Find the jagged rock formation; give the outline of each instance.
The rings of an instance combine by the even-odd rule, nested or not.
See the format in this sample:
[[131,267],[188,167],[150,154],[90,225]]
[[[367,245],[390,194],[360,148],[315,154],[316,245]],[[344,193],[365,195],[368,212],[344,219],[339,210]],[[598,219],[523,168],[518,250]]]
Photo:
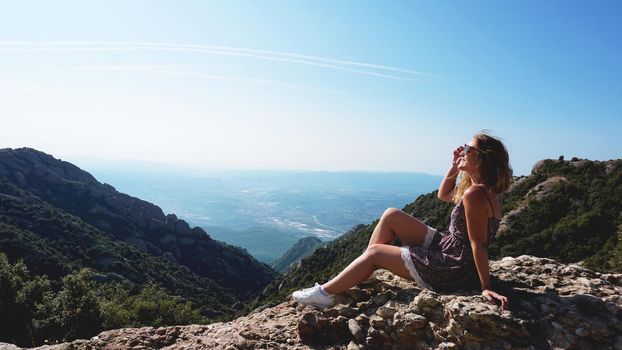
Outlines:
[[171,294],[180,295],[195,302],[196,307],[204,308],[204,315],[214,317],[229,313],[233,304],[252,298],[276,277],[277,273],[239,248],[214,240],[202,228],[194,227],[172,214],[166,215],[156,205],[117,191],[112,186],[98,182],[93,176],[72,164],[31,148],[0,149],[0,251],[4,251],[11,261],[22,259],[35,274],[45,274],[55,281],[74,270],[87,267],[102,275],[104,281],[126,280],[140,285],[153,281],[166,288]]
[[[490,263],[494,288],[510,297],[510,310],[503,310],[484,301],[478,291],[464,291],[443,295],[417,286],[385,271],[379,274],[379,281],[353,288],[339,295],[335,307],[322,310],[288,301],[270,308],[256,310],[247,316],[225,323],[158,328],[121,329],[104,332],[91,339],[44,347],[38,349],[148,349],[155,348],[178,349],[319,349],[571,349],[622,349],[622,275],[597,273],[577,265],[565,265],[549,259],[521,256]],[[17,349],[8,344],[2,344],[1,349]]]
[[306,256],[312,253],[316,248],[322,244],[322,242],[319,238],[311,236],[312,237],[305,237],[300,239],[277,260],[270,265],[276,270],[282,273],[286,271],[290,266]]

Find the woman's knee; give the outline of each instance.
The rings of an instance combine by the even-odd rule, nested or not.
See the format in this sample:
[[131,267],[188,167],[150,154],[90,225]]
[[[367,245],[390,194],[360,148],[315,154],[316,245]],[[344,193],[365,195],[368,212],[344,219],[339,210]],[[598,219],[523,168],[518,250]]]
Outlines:
[[382,255],[384,251],[383,248],[384,244],[370,244],[372,245],[368,246],[364,254],[368,260],[372,261],[376,265],[378,265],[378,261],[380,260]]
[[375,267],[373,269],[384,268],[388,269],[393,272],[392,266],[395,264],[396,259],[401,262],[401,253],[398,247],[393,246],[385,244],[371,244],[366,250],[364,254],[365,257],[368,262]]
[[395,216],[396,214],[401,212],[402,211],[398,209],[393,207],[390,207],[385,210],[382,216],[384,218]]

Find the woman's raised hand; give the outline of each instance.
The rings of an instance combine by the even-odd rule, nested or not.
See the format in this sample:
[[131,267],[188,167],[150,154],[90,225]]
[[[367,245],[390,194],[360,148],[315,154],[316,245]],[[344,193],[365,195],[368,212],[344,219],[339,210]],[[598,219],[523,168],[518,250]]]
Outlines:
[[453,156],[452,165],[453,167],[457,167],[460,161],[462,153],[464,148],[463,146],[458,146],[453,152]]

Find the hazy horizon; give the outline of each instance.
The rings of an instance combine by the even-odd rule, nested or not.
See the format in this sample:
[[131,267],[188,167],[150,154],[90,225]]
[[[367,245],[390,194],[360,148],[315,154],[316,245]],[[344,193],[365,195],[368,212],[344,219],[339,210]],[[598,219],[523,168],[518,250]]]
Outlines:
[[200,176],[204,174],[223,174],[249,172],[285,172],[294,173],[298,172],[303,173],[309,172],[344,173],[393,174],[405,173],[408,174],[418,174],[434,176],[444,176],[444,174],[433,174],[419,171],[377,170],[349,169],[335,169],[331,170],[319,169],[307,169],[295,168],[291,169],[283,168],[226,168],[193,166],[163,162],[155,162],[132,159],[112,159],[106,158],[84,157],[79,157],[58,158],[71,163],[85,170],[88,168],[100,170],[120,170],[124,167],[129,166],[132,171],[152,171],[171,172],[182,175],[183,174],[191,176]]
[[[151,161],[132,159],[123,159],[101,158],[86,156],[75,156],[63,157],[53,154],[49,154],[56,158],[73,164],[86,171],[90,169],[95,169],[100,171],[128,169],[135,173],[140,172],[148,172],[157,171],[161,173],[169,173],[198,177],[207,175],[220,174],[224,175],[247,172],[287,172],[294,173],[298,172],[303,173],[307,172],[346,173],[391,174],[417,174],[433,176],[444,176],[446,173],[431,173],[422,171],[408,170],[376,170],[354,169],[310,169],[294,168],[290,169],[286,168],[246,168],[242,167],[236,168],[232,167],[228,168],[222,167],[198,166],[170,163],[162,161]],[[514,169],[514,176],[524,176],[529,175],[531,171],[530,166],[525,173],[519,173]],[[602,159],[582,158],[594,161],[605,161],[621,159],[621,157],[616,158]],[[572,155],[559,154],[567,161],[575,157],[580,158]],[[545,158],[536,160],[531,166],[535,165],[537,161],[545,159],[558,159],[559,155],[555,157]],[[44,150],[36,149],[39,151],[46,153]],[[33,147],[23,146],[27,148]]]
[[436,189],[442,180],[441,176],[406,172],[394,173],[372,172],[340,172],[273,170],[244,170],[189,173],[180,169],[147,165],[137,166],[126,162],[121,166],[107,166],[101,163],[90,166],[84,163],[78,165],[93,175],[99,181],[113,186],[116,190],[152,203],[160,207],[165,214],[174,214],[191,225],[202,227],[212,238],[245,248],[255,257],[265,262],[273,262],[301,238],[311,236],[326,240],[334,239],[358,224],[368,224],[380,217],[383,211],[389,207],[402,208],[422,194],[428,193]]

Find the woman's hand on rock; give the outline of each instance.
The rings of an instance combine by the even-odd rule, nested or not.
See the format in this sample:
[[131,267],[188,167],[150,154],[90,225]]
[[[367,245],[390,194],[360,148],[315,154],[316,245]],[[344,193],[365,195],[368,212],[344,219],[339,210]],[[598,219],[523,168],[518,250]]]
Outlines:
[[508,298],[491,290],[487,289],[483,291],[482,290],[482,295],[486,300],[492,304],[497,305],[500,303],[503,310],[507,310],[508,308],[509,303]]

